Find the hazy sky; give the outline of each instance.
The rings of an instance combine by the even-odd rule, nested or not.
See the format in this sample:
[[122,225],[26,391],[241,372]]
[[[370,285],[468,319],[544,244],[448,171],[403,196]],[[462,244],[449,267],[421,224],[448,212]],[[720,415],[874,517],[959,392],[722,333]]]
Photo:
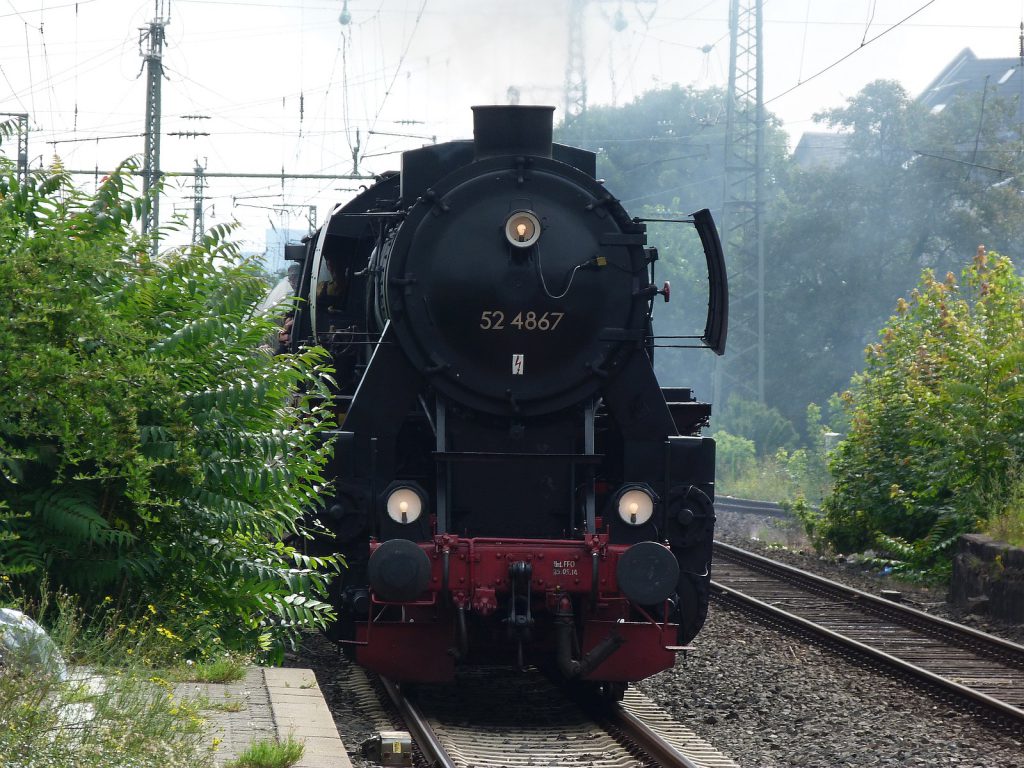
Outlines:
[[[30,162],[34,168],[58,154],[69,169],[106,169],[143,148],[145,85],[139,35],[161,8],[168,23],[164,51],[162,169],[189,172],[197,159],[210,172],[344,174],[352,171],[352,148],[360,131],[361,171],[378,172],[397,167],[399,151],[430,141],[470,137],[472,104],[505,103],[510,85],[519,89],[522,103],[554,103],[560,120],[567,58],[569,0],[347,0],[350,24],[339,24],[342,0],[0,0],[0,111],[30,113]],[[764,73],[766,106],[783,119],[793,146],[817,110],[840,105],[872,79],[898,79],[915,96],[966,46],[982,57],[1016,57],[1024,0],[764,0]],[[643,91],[676,83],[698,87],[725,86],[728,76],[728,0],[589,0],[583,19],[589,104],[626,104]],[[305,228],[308,205],[316,206],[320,222],[333,204],[347,199],[358,182],[210,178],[206,192],[208,224],[236,217],[245,224],[244,237],[259,248],[267,228]],[[163,208],[189,207],[190,178]],[[815,74],[856,50],[849,58],[815,78]],[[202,137],[167,136],[190,131],[210,134]]]

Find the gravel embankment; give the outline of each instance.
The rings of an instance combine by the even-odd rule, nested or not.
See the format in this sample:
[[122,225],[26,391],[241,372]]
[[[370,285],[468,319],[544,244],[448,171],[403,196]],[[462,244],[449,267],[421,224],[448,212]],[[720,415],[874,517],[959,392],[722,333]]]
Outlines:
[[[944,766],[1024,768],[1024,739],[1010,737],[988,727],[976,716],[955,713],[943,703],[900,682],[864,670],[840,656],[792,636],[766,628],[735,612],[712,605],[709,618],[691,653],[670,670],[641,683],[639,688],[699,735],[747,768],[838,768],[844,766]],[[854,565],[820,558],[805,545],[798,531],[777,521],[755,524],[747,518],[719,516],[718,537],[871,592],[887,589],[901,589],[905,599],[916,607],[953,618],[945,606],[944,593],[882,579]],[[346,676],[338,654],[321,638],[311,638],[303,653],[288,663],[314,668],[350,752],[376,731],[372,721],[338,682]],[[1024,627],[994,626],[977,617],[967,617],[968,624],[1022,642]],[[356,766],[371,765],[353,755]]]
[[[641,683],[641,689],[673,713],[675,717],[745,767],[932,766],[1024,767],[1024,742],[991,729],[975,716],[955,713],[944,704],[897,681],[865,671],[840,656],[792,636],[763,627],[734,612],[712,605],[709,618],[688,659],[679,661],[675,668]],[[899,589],[914,606],[948,616],[942,593],[882,579],[853,566],[822,559],[803,548],[798,532],[775,525],[757,532],[760,542],[749,542],[749,522],[722,520],[718,536],[731,543],[767,550],[764,554],[876,594],[881,588]],[[1019,640],[1023,627],[989,626],[977,619],[975,626]]]
[[749,767],[932,766],[1024,767],[1024,742],[989,729],[974,716],[954,713],[945,705],[896,681],[862,670],[839,656],[795,638],[761,627],[734,613],[714,607],[689,659],[678,662],[675,668],[641,683],[640,688],[696,733],[741,764]]

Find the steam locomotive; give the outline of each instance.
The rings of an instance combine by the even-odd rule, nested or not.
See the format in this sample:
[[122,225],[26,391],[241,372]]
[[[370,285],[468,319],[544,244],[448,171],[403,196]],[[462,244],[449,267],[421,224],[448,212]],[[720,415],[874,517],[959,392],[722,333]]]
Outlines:
[[[695,400],[688,389],[660,387],[653,370],[652,303],[670,290],[653,282],[657,250],[646,246],[645,221],[633,219],[595,177],[596,154],[552,142],[552,106],[475,106],[474,140],[443,143],[403,153],[400,172],[383,174],[288,255],[303,265],[289,345],[323,345],[332,353],[338,389],[331,497],[318,517],[333,537],[313,544],[344,556],[348,566],[332,589],[339,620],[331,633],[362,665],[396,681],[433,682],[452,679],[460,665],[539,665],[619,697],[627,684],[672,666],[676,652],[696,636],[706,617],[714,517],[715,441],[700,434],[711,407]],[[709,303],[702,345],[723,354],[727,326],[727,287],[721,247],[710,213],[702,209],[691,218],[708,259]]]

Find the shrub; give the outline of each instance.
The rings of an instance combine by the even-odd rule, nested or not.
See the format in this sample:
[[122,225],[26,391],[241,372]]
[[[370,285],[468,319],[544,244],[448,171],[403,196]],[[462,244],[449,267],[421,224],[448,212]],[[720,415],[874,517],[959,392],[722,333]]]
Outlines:
[[319,502],[328,447],[320,437],[331,419],[325,352],[316,349],[276,357],[260,345],[274,330],[274,319],[253,314],[265,288],[256,269],[242,260],[227,228],[214,228],[197,245],[167,250],[154,260],[132,226],[146,206],[125,184],[134,168],[129,164],[86,196],[59,170],[19,185],[9,168],[0,182],[0,287],[0,446],[0,571],[20,592],[34,594],[42,580],[78,595],[85,610],[110,603],[118,609],[147,615],[181,640],[183,654],[217,647],[269,649],[305,625],[325,622],[331,611],[321,600],[333,560],[307,557],[281,540],[304,533],[299,517]]
[[753,441],[743,437],[737,436],[723,430],[719,430],[713,434],[716,444],[716,468],[719,484],[729,488],[736,485],[739,479],[755,468],[756,464],[756,449]]
[[826,465],[826,451],[825,436],[828,430],[822,426],[820,408],[811,403],[807,410],[807,426],[813,437],[810,446],[789,450],[779,446],[772,454],[759,455],[752,440],[722,431],[716,432],[718,484],[720,492],[741,497],[786,503],[819,504],[829,487],[829,479]]
[[972,264],[964,270],[960,284],[950,272],[941,282],[927,271],[909,303],[901,299],[879,342],[868,348],[866,368],[843,397],[852,420],[849,435],[833,454],[831,465],[836,487],[825,503],[815,530],[837,549],[846,553],[875,547],[887,555],[898,570],[942,576],[949,569],[949,554],[958,535],[982,525],[992,509],[999,509],[1012,487],[1004,478],[1019,476],[1024,455],[1024,284],[1010,260],[980,248]]

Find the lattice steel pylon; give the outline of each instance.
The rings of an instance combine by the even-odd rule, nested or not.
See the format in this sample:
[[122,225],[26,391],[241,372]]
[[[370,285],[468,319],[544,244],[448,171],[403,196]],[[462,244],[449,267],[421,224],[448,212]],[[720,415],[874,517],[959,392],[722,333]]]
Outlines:
[[26,113],[18,113],[0,112],[0,117],[8,117],[15,118],[17,125],[18,142],[17,159],[17,178],[21,184],[26,184],[28,177],[28,134],[29,130],[28,123],[29,115]]
[[586,111],[587,89],[585,66],[584,43],[585,9],[589,0],[570,0],[568,30],[569,34],[568,53],[565,76],[565,104],[564,122],[567,126]]
[[[569,0],[568,33],[568,52],[565,75],[564,92],[564,124],[569,125],[577,118],[584,114],[587,108],[587,87],[585,49],[584,43],[585,33],[586,8],[590,2],[617,2],[620,6],[612,23],[616,32],[621,32],[629,25],[621,9],[622,0]],[[656,4],[659,0],[633,0],[638,9],[641,4]]]
[[727,357],[717,361],[714,379],[714,402],[720,403],[732,392],[764,403],[765,315],[764,279],[764,248],[762,223],[764,168],[765,116],[763,99],[762,0],[730,0],[730,56],[725,153],[725,177],[722,243],[729,266],[730,300],[730,351]]
[[152,256],[156,257],[158,245],[159,209],[159,196],[154,192],[160,181],[161,85],[163,74],[162,57],[166,26],[170,20],[163,17],[163,0],[154,0],[156,18],[149,23],[148,27],[140,30],[140,52],[144,43],[149,44],[143,56],[147,82],[146,93],[145,136],[143,175],[143,193],[148,201],[148,206],[142,222],[142,235],[150,235]]
[[192,245],[199,245],[205,232],[204,212],[205,168],[201,165],[197,158],[194,170],[193,201],[193,216]]

